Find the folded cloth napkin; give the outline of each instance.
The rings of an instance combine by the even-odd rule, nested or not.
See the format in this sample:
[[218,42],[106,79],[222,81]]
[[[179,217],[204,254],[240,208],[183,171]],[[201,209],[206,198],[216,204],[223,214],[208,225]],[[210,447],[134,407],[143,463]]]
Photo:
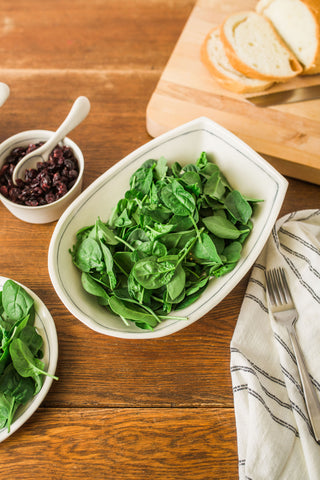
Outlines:
[[286,329],[275,321],[268,310],[265,275],[267,269],[281,266],[285,268],[288,282],[299,316],[296,326],[296,332],[312,382],[320,399],[320,210],[305,210],[286,215],[277,222],[262,252],[254,265],[231,343],[231,369],[238,443],[239,478],[249,480],[320,480],[320,448],[313,435],[304,400],[303,392],[292,345]]

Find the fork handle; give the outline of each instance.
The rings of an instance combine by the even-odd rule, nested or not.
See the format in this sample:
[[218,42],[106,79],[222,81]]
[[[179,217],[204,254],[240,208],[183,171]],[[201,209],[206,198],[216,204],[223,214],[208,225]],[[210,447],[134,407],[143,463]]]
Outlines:
[[299,345],[295,330],[293,326],[288,329],[294,350],[296,358],[301,381],[304,393],[306,405],[310,420],[316,440],[319,441],[320,439],[320,403],[313,385],[310,378],[301,349]]

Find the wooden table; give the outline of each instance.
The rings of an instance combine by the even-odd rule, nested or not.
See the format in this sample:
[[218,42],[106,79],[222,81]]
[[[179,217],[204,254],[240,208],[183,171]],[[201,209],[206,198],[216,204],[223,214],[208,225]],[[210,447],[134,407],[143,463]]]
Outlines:
[[[199,321],[172,336],[150,341],[128,341],[100,335],[90,330],[71,315],[57,297],[49,278],[47,264],[47,250],[56,223],[44,225],[27,224],[14,217],[0,204],[0,274],[14,279],[33,289],[47,305],[55,321],[59,340],[58,382],[54,382],[43,404],[25,425],[0,445],[1,463],[0,478],[25,479],[41,478],[46,479],[186,480],[237,479],[237,444],[229,363],[230,357],[229,347],[248,280],[248,275],[221,304]],[[145,126],[146,106],[194,3],[190,0],[45,0],[2,0],[0,7],[0,24],[1,80],[11,87],[11,95],[1,110],[0,141],[20,131],[37,128],[56,129],[78,95],[87,95],[93,104],[89,117],[70,135],[82,148],[86,161],[84,187],[127,154],[150,139]],[[290,184],[281,214],[301,209],[319,207],[319,186],[289,178]]]

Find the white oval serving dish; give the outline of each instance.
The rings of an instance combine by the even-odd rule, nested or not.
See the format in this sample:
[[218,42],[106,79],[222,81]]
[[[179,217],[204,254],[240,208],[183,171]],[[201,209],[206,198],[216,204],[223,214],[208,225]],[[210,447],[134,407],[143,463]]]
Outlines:
[[[166,133],[152,140],[128,155],[103,174],[86,189],[68,208],[57,223],[50,242],[48,257],[49,274],[53,285],[62,302],[75,317],[92,329],[103,334],[121,338],[134,339],[147,339],[161,337],[178,331],[194,322],[211,310],[233,289],[250,269],[265,244],[279,213],[287,188],[287,181],[268,163],[262,157],[236,136],[211,120],[201,117]],[[234,270],[222,277],[211,280],[208,287],[199,299],[187,309],[179,311],[179,315],[188,317],[187,321],[177,320],[168,320],[160,324],[152,331],[141,330],[134,325],[128,327],[117,317],[98,305],[95,298],[86,293],[81,286],[80,273],[72,263],[69,251],[75,242],[76,232],[82,227],[93,224],[98,216],[104,221],[108,219],[113,208],[129,187],[129,178],[140,165],[150,158],[166,157],[169,164],[177,161],[182,165],[196,161],[203,150],[219,165],[231,185],[247,197],[264,199],[258,204],[253,218],[254,228],[244,245],[242,257]]]

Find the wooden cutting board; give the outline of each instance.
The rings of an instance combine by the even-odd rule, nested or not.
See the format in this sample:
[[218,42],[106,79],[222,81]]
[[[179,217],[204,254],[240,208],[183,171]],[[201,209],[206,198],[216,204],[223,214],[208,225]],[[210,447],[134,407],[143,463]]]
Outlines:
[[[200,60],[200,47],[208,31],[216,25],[220,25],[226,16],[234,12],[255,8],[256,0],[198,0],[190,16],[148,104],[146,114],[146,124],[149,135],[155,137],[170,129],[200,116],[207,116],[231,131],[261,154],[283,174],[320,185],[320,99],[299,103],[263,108],[255,106],[248,102],[244,96],[227,91],[217,83]],[[320,75],[301,77],[272,88],[268,92],[277,91],[299,86],[320,84]]]

